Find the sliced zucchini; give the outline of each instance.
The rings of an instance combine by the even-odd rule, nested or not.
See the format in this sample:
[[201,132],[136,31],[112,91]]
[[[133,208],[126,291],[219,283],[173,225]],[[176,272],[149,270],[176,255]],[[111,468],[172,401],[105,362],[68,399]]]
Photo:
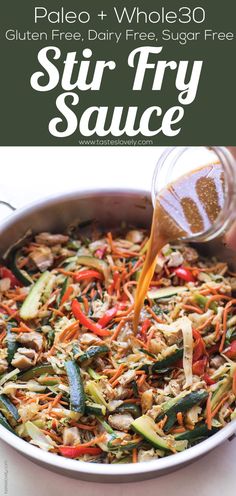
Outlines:
[[86,385],[86,392],[91,398],[94,402],[99,404],[102,405],[107,408],[108,406],[108,405],[104,397],[100,387],[96,382],[91,380],[92,381],[88,381]]
[[187,441],[176,441],[172,436],[168,436],[162,437],[156,433],[156,426],[154,420],[147,415],[143,415],[135,420],[130,426],[154,447],[166,451],[180,451],[184,450],[187,446]]
[[25,270],[21,269],[17,266],[17,259],[19,255],[19,250],[16,250],[11,252],[8,258],[8,266],[11,270],[15,276],[24,286],[28,286],[32,284],[33,282],[32,278],[30,276]]
[[215,408],[221,400],[224,394],[230,390],[231,389],[232,381],[231,377],[227,376],[229,377],[225,377],[222,381],[221,380],[217,388],[214,392],[212,396],[211,403],[211,410],[214,410]]
[[196,426],[193,430],[186,431],[182,433],[175,435],[175,439],[180,440],[194,441],[202,438],[206,438],[209,437],[215,433],[219,430],[219,427],[214,427],[213,425],[211,430],[210,431],[205,423],[201,423],[201,424]]
[[70,409],[82,415],[84,414],[85,410],[85,396],[82,378],[80,372],[79,366],[75,362],[71,360],[66,362],[65,366],[69,382],[70,394]]
[[42,364],[44,365],[39,365],[28,370],[19,374],[17,379],[23,382],[27,381],[31,379],[36,378],[42,375],[47,374],[55,374],[55,372],[51,364]]
[[5,394],[1,394],[0,397],[0,410],[1,412],[10,424],[10,425],[14,427],[16,425],[19,418],[19,414],[17,409]]
[[97,357],[98,356],[102,356],[109,352],[110,351],[108,347],[105,345],[101,346],[95,346],[91,347],[84,353],[77,358],[77,363],[82,364],[88,364],[92,359]]
[[1,425],[7,429],[14,434],[16,434],[16,433],[12,428],[4,416],[4,415],[1,414],[1,411],[0,413],[0,425]]
[[7,334],[6,338],[7,344],[7,358],[8,364],[11,364],[11,362],[16,352],[19,345],[16,340],[16,335],[12,332],[11,331],[12,326],[13,325],[9,324],[7,326]]
[[20,316],[23,320],[27,320],[35,318],[38,314],[40,302],[42,296],[51,276],[50,272],[46,270],[40,277],[31,289],[28,295],[20,309]]
[[182,348],[177,350],[174,353],[161,360],[157,361],[151,366],[152,373],[158,372],[156,371],[167,370],[168,369],[175,364],[175,362],[182,359],[183,357],[183,350]]
[[136,418],[140,416],[141,416],[141,410],[139,406],[139,405],[136,404],[131,402],[129,403],[124,403],[118,407],[116,408],[115,413],[129,413],[131,414]]
[[106,414],[106,407],[103,405],[102,405],[95,403],[86,402],[85,407],[85,413],[86,415],[103,416]]
[[172,428],[176,421],[176,417],[178,412],[182,412],[182,413],[186,412],[192,408],[193,406],[198,404],[206,400],[208,396],[208,392],[204,390],[201,390],[192,392],[181,398],[177,401],[167,410],[156,419],[157,422],[162,419],[167,414],[167,420],[164,426],[164,431],[168,431]]
[[174,296],[182,293],[189,290],[188,289],[188,288],[184,286],[168,286],[170,287],[158,288],[154,288],[150,290],[149,290],[147,294],[150,299],[156,300],[160,300],[164,299],[167,300]]

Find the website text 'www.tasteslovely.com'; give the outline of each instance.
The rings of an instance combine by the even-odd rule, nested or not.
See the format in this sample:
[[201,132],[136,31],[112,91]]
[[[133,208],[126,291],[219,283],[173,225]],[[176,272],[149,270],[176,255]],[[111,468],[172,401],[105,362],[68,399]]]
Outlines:
[[87,145],[94,146],[98,146],[96,145],[105,146],[109,145],[114,146],[121,146],[125,145],[132,146],[149,146],[153,145],[153,140],[149,140],[145,139],[141,140],[127,139],[97,139],[93,140],[89,139],[78,140],[78,145],[82,146],[84,145],[89,146]]

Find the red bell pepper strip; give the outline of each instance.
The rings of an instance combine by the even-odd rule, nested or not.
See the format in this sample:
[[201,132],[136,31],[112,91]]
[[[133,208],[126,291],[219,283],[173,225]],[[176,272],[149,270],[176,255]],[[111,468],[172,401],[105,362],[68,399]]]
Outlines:
[[202,338],[199,338],[195,343],[193,353],[193,362],[195,362],[199,360],[202,356],[206,354],[205,344]]
[[10,279],[11,285],[12,289],[13,288],[16,286],[22,286],[21,284],[12,272],[11,270],[6,267],[2,266],[0,268],[0,278],[2,279],[6,278]]
[[87,454],[96,456],[102,453],[102,451],[99,447],[95,447],[71,446],[64,446],[58,448],[60,453],[65,457],[72,458],[76,458],[82,455]]
[[195,278],[192,274],[192,272],[188,269],[184,267],[179,267],[174,270],[174,274],[181,279],[187,282],[195,282],[196,279]]
[[204,374],[207,363],[207,357],[205,357],[199,360],[194,363],[193,362],[192,370],[193,374],[200,376],[202,376]]
[[147,330],[149,329],[151,325],[152,325],[150,320],[149,319],[145,319],[142,325],[141,330],[141,335],[142,337],[146,337]]
[[79,282],[83,280],[90,279],[97,279],[101,280],[103,279],[103,275],[99,272],[95,270],[83,270],[79,272],[75,272],[75,273],[73,277],[76,282]]
[[93,332],[95,334],[99,336],[109,336],[111,332],[106,329],[102,329],[99,325],[100,324],[96,324],[84,314],[82,310],[79,302],[75,299],[72,302],[71,309],[72,307],[72,312],[76,319],[89,330]]
[[207,352],[210,357],[212,354],[219,353],[219,348],[220,344],[219,342],[209,348],[207,348]]
[[206,372],[203,376],[203,380],[205,381],[207,385],[212,385],[216,383],[216,381],[214,381]]
[[72,286],[68,286],[68,287],[65,292],[62,298],[60,303],[61,305],[65,303],[69,298],[70,296],[73,292],[73,288]]
[[204,355],[208,355],[207,351],[206,350],[205,343],[199,331],[193,329],[193,336],[195,340],[194,346],[193,357],[193,362],[197,361]]
[[236,340],[235,340],[231,342],[230,346],[226,348],[223,352],[228,358],[232,360],[236,360]]
[[102,328],[107,326],[112,319],[116,316],[117,312],[117,306],[115,306],[106,311],[104,315],[98,320],[98,325],[102,327]]

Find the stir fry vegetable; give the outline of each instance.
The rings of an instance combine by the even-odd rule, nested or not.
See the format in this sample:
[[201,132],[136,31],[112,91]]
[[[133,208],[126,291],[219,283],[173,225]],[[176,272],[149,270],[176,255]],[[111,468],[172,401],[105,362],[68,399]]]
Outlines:
[[134,463],[166,456],[188,448],[212,435],[236,417],[236,301],[234,294],[236,279],[229,271],[226,264],[201,258],[193,248],[181,245],[164,247],[157,261],[156,270],[141,312],[138,332],[134,334],[133,321],[134,299],[138,278],[146,256],[147,236],[143,230],[119,230],[105,234],[90,226],[90,239],[84,225],[66,235],[62,234],[41,233],[28,239],[2,261],[0,269],[0,425],[38,447],[64,457],[92,462],[113,463]]

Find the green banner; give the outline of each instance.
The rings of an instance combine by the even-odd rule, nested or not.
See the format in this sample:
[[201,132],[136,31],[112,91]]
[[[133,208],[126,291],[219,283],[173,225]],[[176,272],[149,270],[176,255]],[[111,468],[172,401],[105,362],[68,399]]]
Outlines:
[[109,0],[94,1],[58,0],[4,0],[1,4],[1,26],[0,35],[1,57],[1,145],[145,146],[160,145],[236,145],[235,115],[236,111],[235,29],[236,7],[235,0],[216,1],[206,0],[200,2],[189,0],[182,1],[170,0],[157,1]]

